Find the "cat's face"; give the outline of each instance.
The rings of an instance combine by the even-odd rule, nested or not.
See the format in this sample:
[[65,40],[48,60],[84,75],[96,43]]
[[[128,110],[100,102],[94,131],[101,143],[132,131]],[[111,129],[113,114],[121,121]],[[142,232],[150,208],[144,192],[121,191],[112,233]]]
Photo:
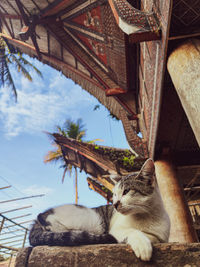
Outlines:
[[121,179],[117,178],[120,181],[115,180],[115,185],[113,189],[113,204],[116,210],[121,213],[125,215],[130,214],[144,213],[148,211],[152,196],[154,191],[155,179],[154,173],[155,169],[153,161],[149,158],[144,164],[140,171],[136,173],[132,173],[126,176],[121,177]]

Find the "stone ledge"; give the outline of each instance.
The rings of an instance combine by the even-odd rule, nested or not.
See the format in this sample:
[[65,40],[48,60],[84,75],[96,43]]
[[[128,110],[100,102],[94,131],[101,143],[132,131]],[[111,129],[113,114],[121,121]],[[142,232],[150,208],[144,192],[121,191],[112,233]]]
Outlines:
[[97,245],[93,245],[76,247],[58,247],[40,246],[32,248],[28,247],[21,250],[17,255],[15,267],[74,267],[72,266],[81,267],[121,267],[174,267],[200,267],[200,243],[185,244],[173,243],[168,243],[164,244],[155,244],[152,258],[150,262],[142,262],[141,260],[137,259],[129,246],[124,244]]

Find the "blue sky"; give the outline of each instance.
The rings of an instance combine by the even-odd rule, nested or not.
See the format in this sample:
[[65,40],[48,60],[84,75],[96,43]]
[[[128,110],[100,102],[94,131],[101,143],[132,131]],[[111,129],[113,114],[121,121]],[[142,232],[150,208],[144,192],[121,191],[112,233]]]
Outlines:
[[[31,219],[35,217],[37,213],[42,211],[50,207],[65,203],[74,203],[74,184],[73,177],[66,176],[64,184],[61,183],[61,179],[63,170],[59,168],[59,164],[44,164],[43,159],[48,150],[52,149],[51,142],[43,131],[53,132],[55,129],[55,125],[62,125],[66,119],[76,120],[81,117],[86,126],[87,132],[86,139],[89,140],[99,138],[105,140],[99,144],[124,148],[128,147],[121,123],[112,119],[108,116],[108,112],[103,105],[98,110],[93,111],[94,106],[99,104],[97,100],[73,82],[53,69],[35,60],[29,59],[39,68],[43,74],[43,80],[31,71],[34,81],[31,83],[13,70],[13,74],[16,86],[18,90],[18,101],[16,104],[9,88],[1,88],[0,93],[0,145],[1,149],[0,158],[0,187],[8,185],[12,185],[11,189],[0,190],[0,201],[15,198],[45,193],[45,197],[18,201],[5,204],[1,204],[0,212],[11,209],[28,205],[33,205],[33,207],[27,211],[21,211],[20,216],[30,211],[32,214]],[[79,203],[90,207],[101,205],[106,203],[104,199],[96,193],[88,189],[85,172],[79,175]],[[14,217],[14,213],[7,217]]]

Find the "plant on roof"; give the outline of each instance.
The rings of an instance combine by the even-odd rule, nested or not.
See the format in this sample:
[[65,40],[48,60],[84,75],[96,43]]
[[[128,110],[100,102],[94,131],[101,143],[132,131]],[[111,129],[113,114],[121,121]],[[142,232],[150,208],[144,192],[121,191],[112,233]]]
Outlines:
[[123,158],[123,162],[124,166],[129,166],[127,165],[132,166],[134,165],[134,162],[135,156],[133,155],[129,156],[124,156]]
[[14,66],[16,70],[20,73],[27,79],[32,82],[32,77],[29,70],[33,70],[41,77],[43,76],[42,75],[40,71],[31,63],[26,59],[23,57],[22,53],[7,42],[0,35],[0,87],[4,87],[6,86],[11,89],[14,95],[16,101],[17,99],[17,91],[14,80],[12,75],[11,66]]

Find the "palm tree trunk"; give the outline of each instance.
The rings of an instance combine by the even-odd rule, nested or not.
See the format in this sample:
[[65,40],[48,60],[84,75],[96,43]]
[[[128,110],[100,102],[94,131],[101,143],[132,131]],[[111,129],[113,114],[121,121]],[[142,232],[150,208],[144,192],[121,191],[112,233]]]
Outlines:
[[75,204],[78,204],[78,181],[77,168],[75,168]]

